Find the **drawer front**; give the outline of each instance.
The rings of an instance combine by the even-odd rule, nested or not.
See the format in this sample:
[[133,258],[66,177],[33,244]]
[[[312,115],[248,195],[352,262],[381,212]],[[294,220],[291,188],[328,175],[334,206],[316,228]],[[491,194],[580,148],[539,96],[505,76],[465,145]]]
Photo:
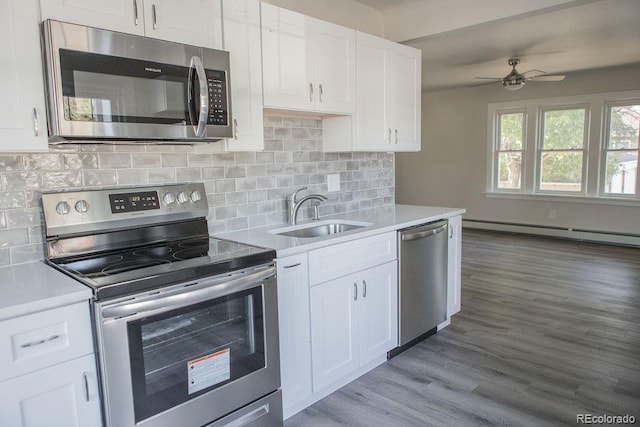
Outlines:
[[93,342],[88,302],[79,303],[14,318],[0,322],[0,381],[15,377],[66,361],[81,356],[93,353]]
[[311,286],[336,278],[397,259],[397,232],[389,232],[381,234],[334,245],[310,251],[309,256],[309,273]]

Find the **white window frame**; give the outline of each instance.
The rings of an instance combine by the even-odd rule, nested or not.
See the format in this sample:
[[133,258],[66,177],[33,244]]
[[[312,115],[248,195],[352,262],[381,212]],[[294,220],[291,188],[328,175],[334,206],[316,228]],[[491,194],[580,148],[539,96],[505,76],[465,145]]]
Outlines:
[[[605,191],[606,181],[606,171],[607,155],[609,152],[624,151],[632,151],[630,150],[608,149],[609,145],[611,112],[611,108],[628,105],[640,105],[640,98],[616,102],[614,101],[604,103],[604,116],[602,146],[600,157],[600,177],[599,191],[603,198],[620,199],[624,200],[633,199],[640,201],[640,166],[636,171],[636,185],[635,194],[608,193]],[[640,163],[640,146],[636,150],[638,153]]]
[[[580,103],[576,104],[545,106],[540,107],[538,111],[539,135],[536,142],[536,159],[535,194],[585,195],[586,193],[589,152],[589,134],[590,112],[589,104]],[[542,182],[542,162],[543,152],[568,151],[582,152],[582,165],[580,191],[546,190],[541,188]],[[585,110],[583,130],[583,149],[544,150],[544,132],[545,122],[544,118],[547,111],[578,110]]]
[[[606,154],[606,141],[608,129],[608,105],[615,105],[637,102],[640,98],[640,90],[552,98],[520,100],[509,102],[488,104],[486,178],[486,197],[562,201],[640,206],[640,195],[604,194],[605,162],[602,157]],[[586,105],[587,111],[585,130],[586,134],[583,163],[582,192],[550,191],[539,191],[540,165],[540,149],[542,142],[542,119],[541,112],[545,109],[560,109],[564,107],[585,108]],[[525,111],[525,130],[522,172],[522,190],[499,189],[497,185],[498,165],[496,150],[500,131],[499,126],[498,113]],[[640,178],[637,186],[640,187]]]
[[[523,193],[525,190],[525,179],[526,173],[524,160],[527,147],[527,111],[523,108],[517,108],[515,109],[497,110],[495,116],[495,122],[493,140],[493,157],[491,171],[492,169],[492,187],[501,192],[512,193]],[[521,178],[521,185],[519,189],[499,188],[499,159],[500,153],[507,151],[517,151],[515,150],[500,150],[500,142],[502,126],[501,125],[501,116],[509,114],[519,114],[519,113],[523,114],[523,121],[522,150],[520,150],[522,153]]]

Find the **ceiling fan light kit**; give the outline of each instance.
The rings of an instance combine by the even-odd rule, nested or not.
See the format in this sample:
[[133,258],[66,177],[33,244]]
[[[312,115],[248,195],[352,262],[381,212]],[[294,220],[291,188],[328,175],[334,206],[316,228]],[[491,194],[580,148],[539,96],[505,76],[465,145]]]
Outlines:
[[[563,75],[548,75],[546,72],[538,70],[530,70],[520,74],[516,69],[516,67],[520,62],[519,58],[509,58],[508,63],[512,68],[511,72],[507,76],[500,78],[476,77],[476,79],[489,79],[494,81],[486,84],[490,84],[496,82],[501,83],[504,88],[511,91],[519,90],[524,86],[526,81],[530,80],[547,81],[561,81],[566,77]],[[526,75],[532,73],[536,73],[536,75],[530,76]]]

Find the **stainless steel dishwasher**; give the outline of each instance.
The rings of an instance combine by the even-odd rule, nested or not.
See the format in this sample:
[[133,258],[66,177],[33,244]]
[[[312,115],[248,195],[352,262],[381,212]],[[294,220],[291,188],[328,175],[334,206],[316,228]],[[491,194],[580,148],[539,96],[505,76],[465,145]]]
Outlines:
[[447,236],[448,220],[443,220],[404,229],[398,231],[399,273],[399,346],[388,353],[388,357],[391,358],[436,332],[437,325],[445,321],[447,313],[447,281],[448,241]]

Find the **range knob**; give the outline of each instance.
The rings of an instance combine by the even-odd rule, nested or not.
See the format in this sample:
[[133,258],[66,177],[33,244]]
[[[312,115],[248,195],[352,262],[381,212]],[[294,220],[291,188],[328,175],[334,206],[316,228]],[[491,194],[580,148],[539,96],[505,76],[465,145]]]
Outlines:
[[182,191],[177,194],[177,200],[179,204],[182,204],[188,201],[189,199],[187,195],[184,191]]
[[55,210],[56,208],[56,212],[60,215],[67,215],[70,211],[70,207],[68,203],[64,201],[57,203]]
[[163,197],[163,201],[168,205],[173,205],[171,204],[175,203],[175,197],[173,193],[169,192],[167,193],[165,193]]
[[194,202],[201,200],[201,196],[202,198],[200,191],[196,190],[190,193],[190,199]]
[[80,200],[75,203],[75,210],[79,213],[84,213],[88,211],[89,205],[87,201],[85,200]]

